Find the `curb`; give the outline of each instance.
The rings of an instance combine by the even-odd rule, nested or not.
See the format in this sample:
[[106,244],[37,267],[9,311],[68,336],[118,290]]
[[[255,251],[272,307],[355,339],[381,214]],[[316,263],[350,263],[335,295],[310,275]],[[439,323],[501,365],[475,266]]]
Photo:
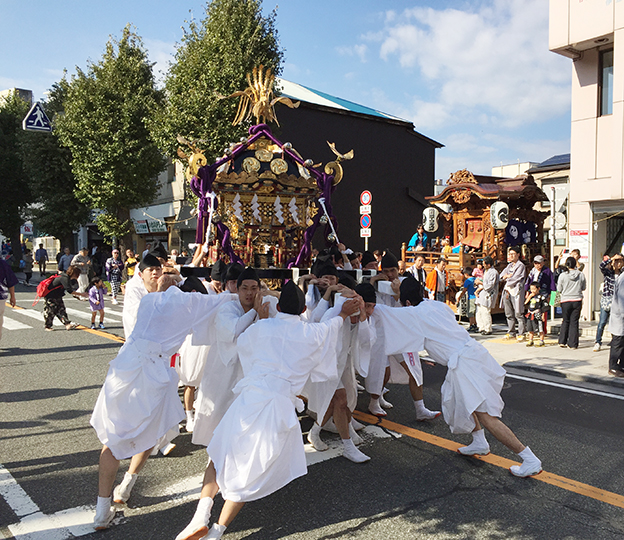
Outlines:
[[542,366],[537,366],[526,364],[520,361],[512,361],[502,364],[506,371],[513,370],[528,372],[551,376],[571,383],[576,382],[580,382],[605,386],[624,390],[624,379],[619,379],[614,377],[586,375],[578,373],[565,373],[556,369]]

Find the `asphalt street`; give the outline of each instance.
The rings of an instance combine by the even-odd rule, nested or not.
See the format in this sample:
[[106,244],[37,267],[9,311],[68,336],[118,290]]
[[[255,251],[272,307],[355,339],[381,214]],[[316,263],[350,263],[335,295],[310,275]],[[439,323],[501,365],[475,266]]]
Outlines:
[[[452,434],[441,418],[431,423],[416,423],[407,387],[393,385],[386,398],[394,404],[387,417],[394,427],[367,427],[361,449],[373,458],[367,464],[355,465],[340,456],[338,436],[324,432],[323,437],[338,449],[321,453],[309,450],[309,473],[268,498],[247,504],[223,538],[264,540],[283,538],[302,540],[341,538],[376,539],[621,539],[624,535],[624,485],[623,464],[624,402],[607,387],[602,395],[508,377],[502,396],[506,404],[503,419],[543,461],[545,473],[529,480],[511,477],[504,459],[518,461],[516,456],[489,436],[492,452],[486,461],[462,456],[453,451],[453,443],[469,443],[470,436]],[[34,290],[18,286],[18,306],[24,309],[5,309],[6,323],[0,347],[0,538],[172,539],[187,524],[194,511],[206,456],[205,449],[193,445],[183,429],[171,454],[149,459],[127,506],[120,506],[114,527],[98,534],[89,528],[97,491],[97,466],[100,444],[88,421],[109,363],[120,346],[122,306],[106,306],[112,316],[104,333],[86,330],[43,332],[43,322],[25,310],[42,311],[42,303],[32,308]],[[440,388],[446,368],[425,364],[425,400],[429,408],[440,408]],[[82,324],[88,316],[88,303],[67,298],[71,318]],[[365,412],[368,398],[361,393],[358,409]],[[312,421],[304,415],[300,422],[305,433]],[[121,465],[118,480],[127,468],[127,461]],[[218,496],[213,515],[221,508]],[[360,419],[376,422],[372,417],[361,415]]]

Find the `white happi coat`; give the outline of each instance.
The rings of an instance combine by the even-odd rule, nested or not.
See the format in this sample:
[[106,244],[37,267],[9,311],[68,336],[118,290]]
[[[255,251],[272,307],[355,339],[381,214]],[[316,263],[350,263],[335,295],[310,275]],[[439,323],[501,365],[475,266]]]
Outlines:
[[206,362],[211,346],[209,345],[193,345],[193,334],[189,334],[180,348],[175,367],[180,379],[181,383],[186,386],[197,387],[202,378]]
[[[307,408],[315,412],[320,423],[324,417],[334,394],[339,388],[344,388],[347,396],[347,405],[352,412],[357,405],[357,387],[356,372],[366,378],[370,362],[371,347],[375,340],[375,329],[369,321],[359,321],[353,324],[348,317],[344,322],[337,344],[337,377],[319,382],[308,381],[302,393],[308,400]],[[338,315],[346,298],[342,297],[337,301],[335,306],[325,312],[321,320],[322,323]]]
[[126,283],[122,316],[125,339],[128,339],[132,332],[136,323],[139,306],[141,300],[148,292],[141,277],[137,271],[134,276]]
[[307,380],[320,381],[337,377],[336,347],[343,321],[339,316],[322,323],[306,323],[297,316],[280,313],[274,318],[257,321],[238,338],[238,352],[244,375],[234,390],[238,395],[216,429],[208,450],[216,470],[218,483],[224,499],[240,502],[256,500],[271,494],[307,472],[306,462],[301,430],[295,410],[296,396],[300,394]]
[[434,361],[449,368],[441,390],[443,415],[453,433],[471,433],[475,426],[472,412],[485,412],[494,417],[500,417],[504,404],[500,396],[506,372],[480,343],[471,338],[467,331],[457,323],[453,311],[442,302],[425,300],[417,306],[388,309],[376,307],[374,312],[379,315],[386,338],[385,345],[387,355],[425,349]]
[[178,376],[175,370],[170,367],[170,358],[180,347],[188,333],[192,331],[198,341],[208,334],[216,309],[224,302],[230,301],[231,297],[211,296],[195,293],[184,293],[176,287],[170,287],[165,293],[150,293],[141,300],[134,330],[115,358],[111,361],[106,379],[98,397],[91,419],[91,424],[95,429],[101,442],[109,447],[116,459],[125,459],[153,447],[184,418],[184,411],[177,392]]

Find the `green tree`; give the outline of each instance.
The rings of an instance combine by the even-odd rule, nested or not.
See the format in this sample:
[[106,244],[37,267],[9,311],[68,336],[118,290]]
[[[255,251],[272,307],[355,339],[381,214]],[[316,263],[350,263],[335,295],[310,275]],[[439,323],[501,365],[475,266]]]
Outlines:
[[[46,234],[58,238],[63,246],[73,246],[73,231],[88,222],[90,213],[89,207],[78,200],[75,193],[76,181],[71,169],[71,152],[61,145],[57,133],[26,132],[22,138],[22,149],[25,168],[28,173],[33,202],[30,212],[35,227]],[[43,105],[47,115],[53,123],[63,111],[63,102],[68,90],[69,84],[65,79],[53,85],[47,101]]]
[[31,192],[29,188],[27,175],[22,157],[21,142],[24,133],[22,129],[22,121],[28,112],[30,106],[27,102],[20,98],[16,91],[5,98],[0,98],[0,195],[1,199],[0,208],[0,231],[5,236],[10,239],[16,260],[21,258],[20,237],[20,227],[27,218],[28,207],[31,202]]
[[70,81],[64,103],[64,114],[56,119],[56,127],[60,140],[72,153],[72,170],[77,181],[76,196],[89,207],[103,211],[96,219],[100,231],[109,238],[121,238],[123,244],[129,245],[128,235],[130,228],[129,209],[151,203],[156,196],[158,185],[157,176],[164,169],[166,160],[153,142],[146,124],[150,116],[161,107],[162,93],[156,89],[152,69],[140,38],[127,25],[119,42],[110,38],[102,59],[98,62],[89,64],[87,72],[77,69],[77,73]]
[[199,24],[194,21],[189,22],[165,81],[167,101],[165,106],[155,117],[151,130],[160,147],[171,159],[175,159],[178,145],[175,137],[182,135],[189,139],[202,139],[207,142],[199,144],[210,162],[221,156],[225,147],[247,133],[244,125],[232,126],[239,100],[231,99],[219,100],[218,95],[227,95],[247,87],[246,76],[255,67],[261,64],[272,69],[276,75],[280,74],[283,53],[280,48],[275,23],[275,10],[267,17],[262,15],[261,0],[213,0],[207,4],[205,17]]

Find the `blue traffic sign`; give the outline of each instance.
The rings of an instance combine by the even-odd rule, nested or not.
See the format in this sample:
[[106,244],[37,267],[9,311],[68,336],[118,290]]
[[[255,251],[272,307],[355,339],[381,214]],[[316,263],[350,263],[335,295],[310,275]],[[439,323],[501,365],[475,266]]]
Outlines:
[[360,219],[360,223],[362,228],[369,228],[371,225],[371,219],[370,215],[366,214],[363,214]]
[[52,126],[50,121],[39,102],[36,102],[31,108],[27,115],[22,122],[23,130],[34,131],[52,132]]

